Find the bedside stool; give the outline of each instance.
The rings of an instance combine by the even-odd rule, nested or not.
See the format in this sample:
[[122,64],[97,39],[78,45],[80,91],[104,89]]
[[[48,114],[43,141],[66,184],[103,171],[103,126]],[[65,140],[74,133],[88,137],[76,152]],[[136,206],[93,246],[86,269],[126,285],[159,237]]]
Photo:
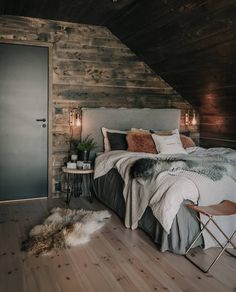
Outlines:
[[66,191],[67,195],[66,202],[68,206],[69,204],[72,196],[77,197],[79,197],[82,193],[82,184],[84,181],[87,190],[89,193],[89,200],[92,204],[93,197],[92,199],[93,185],[93,177],[94,169],[71,169],[63,166],[62,170],[66,175],[66,180],[67,186]]

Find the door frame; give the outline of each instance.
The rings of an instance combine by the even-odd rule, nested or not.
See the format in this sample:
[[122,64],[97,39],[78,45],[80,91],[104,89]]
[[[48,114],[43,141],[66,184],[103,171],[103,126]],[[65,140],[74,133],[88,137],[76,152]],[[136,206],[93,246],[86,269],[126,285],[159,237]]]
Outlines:
[[[50,199],[52,198],[52,177],[53,179],[52,170],[53,170],[52,165],[52,111],[52,95],[53,67],[52,60],[53,48],[53,44],[51,43],[38,41],[18,40],[14,40],[8,39],[2,40],[1,38],[0,43],[7,44],[14,44],[44,47],[48,48],[48,91],[47,124],[47,157],[48,179],[48,191],[47,198]],[[24,200],[43,199],[43,197],[41,198],[36,198],[22,199]],[[11,200],[11,202],[20,201],[22,200]],[[4,203],[7,201],[3,201]]]

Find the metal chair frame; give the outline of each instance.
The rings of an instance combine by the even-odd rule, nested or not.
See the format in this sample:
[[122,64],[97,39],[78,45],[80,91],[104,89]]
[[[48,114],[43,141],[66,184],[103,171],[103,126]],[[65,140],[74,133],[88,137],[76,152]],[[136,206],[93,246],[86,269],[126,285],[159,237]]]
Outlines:
[[[236,251],[236,246],[232,241],[232,240],[236,234],[236,229],[233,233],[229,238],[222,229],[214,220],[214,216],[204,214],[209,217],[208,221],[205,223],[204,224],[196,214],[197,221],[198,220],[202,226],[200,232],[194,240],[190,246],[186,251],[185,253],[185,257],[193,264],[201,270],[202,272],[207,273],[210,271],[210,270],[215,264],[223,253],[225,251],[232,256],[236,258],[236,256],[227,250],[226,249],[229,243],[230,244],[231,244]],[[213,238],[214,238],[221,248],[221,250],[219,254],[216,257],[207,269],[204,269],[201,267],[196,263],[191,258],[187,256],[188,252],[191,250],[195,243],[199,238],[202,234],[205,229]],[[208,227],[207,227],[210,222],[212,222],[222,234],[223,234],[227,241],[223,246],[218,239],[216,237],[209,229]]]

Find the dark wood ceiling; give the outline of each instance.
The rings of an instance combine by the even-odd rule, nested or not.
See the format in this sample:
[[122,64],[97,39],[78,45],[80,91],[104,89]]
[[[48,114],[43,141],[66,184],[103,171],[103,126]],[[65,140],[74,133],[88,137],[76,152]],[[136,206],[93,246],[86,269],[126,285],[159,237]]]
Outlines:
[[201,118],[201,135],[210,144],[218,143],[236,146],[236,30],[236,0],[178,0],[158,0],[154,1],[142,0],[102,0],[98,1],[90,0],[26,0],[16,1],[8,0],[0,3],[0,10],[1,14],[19,15],[69,21],[90,24],[102,25],[106,26],[157,73],[180,93],[186,99],[200,110]]

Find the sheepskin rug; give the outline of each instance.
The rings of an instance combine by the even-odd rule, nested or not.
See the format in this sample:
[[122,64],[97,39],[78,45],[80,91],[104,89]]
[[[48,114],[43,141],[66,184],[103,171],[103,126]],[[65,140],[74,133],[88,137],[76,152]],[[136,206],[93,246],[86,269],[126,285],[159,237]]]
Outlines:
[[55,208],[50,211],[51,214],[41,225],[37,225],[30,230],[29,237],[26,241],[22,242],[22,246],[21,250],[30,252],[35,255],[45,254],[49,254],[52,250],[59,249],[76,246],[82,244],[87,243],[90,239],[91,234],[99,229],[104,226],[106,219],[110,218],[111,216],[109,212],[105,210],[101,211],[90,211],[81,209],[79,210],[75,210],[60,208]]

